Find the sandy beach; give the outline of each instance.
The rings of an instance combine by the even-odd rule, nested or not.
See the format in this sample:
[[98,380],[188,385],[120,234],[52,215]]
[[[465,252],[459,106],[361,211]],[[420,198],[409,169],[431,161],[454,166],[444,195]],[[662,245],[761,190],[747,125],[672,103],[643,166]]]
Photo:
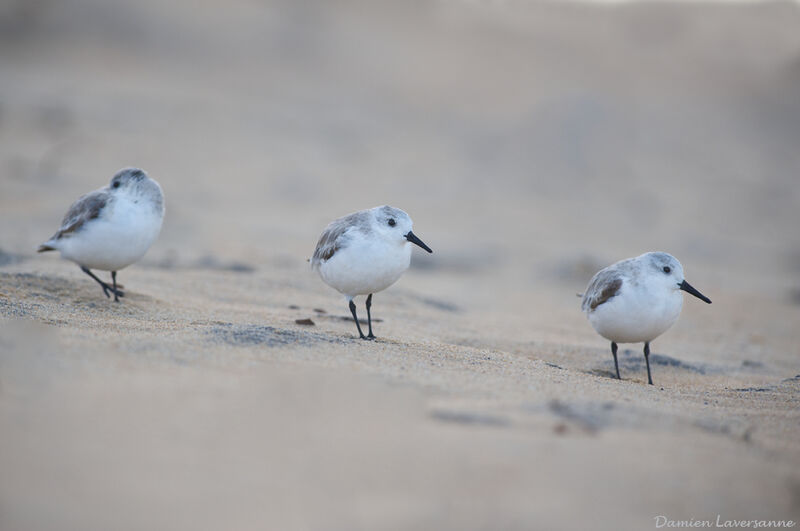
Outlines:
[[[417,4],[236,2],[227,3],[12,0],[0,5],[0,530],[397,529],[654,529],[659,521],[800,521],[800,102],[800,11],[796,4],[670,5],[442,1]],[[161,236],[142,261],[118,273],[127,295],[116,305],[74,264],[34,250],[54,232],[69,203],[131,164],[146,169],[164,188],[167,212]],[[434,255],[415,250],[411,268],[394,286],[374,296],[375,342],[359,341],[344,298],[323,283],[307,264],[322,229],[335,217],[383,203],[403,208]],[[709,306],[687,295],[678,324],[651,344],[654,386],[649,386],[640,345],[621,345],[619,382],[608,345],[588,324],[576,295],[601,266],[651,250],[669,251],[682,261],[688,281],[715,302]]]

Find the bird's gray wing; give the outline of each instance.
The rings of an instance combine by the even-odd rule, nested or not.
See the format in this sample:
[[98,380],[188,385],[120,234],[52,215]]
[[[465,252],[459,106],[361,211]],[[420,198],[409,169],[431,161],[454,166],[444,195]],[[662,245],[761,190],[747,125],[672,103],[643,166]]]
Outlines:
[[67,237],[73,233],[80,230],[88,221],[98,218],[111,200],[111,195],[106,189],[101,189],[89,193],[82,196],[72,204],[62,220],[61,226],[57,232],[51,237],[50,241]]
[[590,311],[595,309],[600,305],[608,301],[618,294],[624,281],[617,271],[603,269],[596,274],[591,280],[582,300],[582,311]]
[[349,239],[348,232],[352,230],[366,230],[366,217],[364,212],[362,211],[335,220],[328,225],[321,235],[311,259],[311,264],[312,268],[317,268],[321,264],[332,258],[336,252],[346,246]]

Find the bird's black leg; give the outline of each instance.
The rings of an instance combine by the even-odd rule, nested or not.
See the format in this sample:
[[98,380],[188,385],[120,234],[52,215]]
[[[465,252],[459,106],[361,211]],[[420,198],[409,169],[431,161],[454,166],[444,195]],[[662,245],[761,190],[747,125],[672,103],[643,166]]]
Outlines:
[[355,322],[361,339],[367,339],[367,338],[363,333],[360,327],[356,312],[356,308],[355,304],[352,299],[349,302],[349,307],[353,316]]
[[611,343],[611,348],[615,364],[615,366],[617,378],[621,380],[618,364],[617,353],[618,345],[614,342]]
[[368,332],[367,339],[375,339],[375,335],[374,337],[371,324],[371,304],[372,294],[369,294],[366,300],[366,306],[368,318],[368,328],[369,326]]
[[649,361],[650,348],[649,347],[649,342],[645,342],[644,349],[644,354],[646,361],[647,370],[648,378],[648,383],[653,386],[653,381],[652,381],[650,368]]
[[101,280],[87,268],[81,265],[81,270],[92,278],[101,285],[104,293],[109,299],[110,297],[109,291],[115,294],[115,301],[117,294],[122,295],[122,293],[117,290]]
[[119,302],[119,298],[117,297],[121,297],[125,295],[124,294],[121,290],[117,288],[117,284],[116,277],[117,272],[112,270],[111,275],[113,284],[114,298],[115,302]]

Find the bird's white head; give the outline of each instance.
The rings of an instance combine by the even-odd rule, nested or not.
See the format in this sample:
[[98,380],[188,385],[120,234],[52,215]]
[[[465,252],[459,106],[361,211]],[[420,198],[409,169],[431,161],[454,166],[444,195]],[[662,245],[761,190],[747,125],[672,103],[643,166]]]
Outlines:
[[144,198],[151,201],[157,210],[163,210],[163,194],[160,185],[154,180],[149,178],[145,171],[138,168],[131,167],[119,170],[113,177],[110,182],[108,188],[112,193],[117,194],[121,193],[130,196],[135,196]]
[[406,212],[396,208],[384,205],[372,209],[371,214],[373,218],[373,228],[377,234],[388,241],[394,242],[404,245],[409,243],[413,243],[428,251],[426,252],[433,253],[431,249],[415,235],[412,231],[413,222]]
[[647,276],[654,285],[662,286],[666,290],[674,291],[683,290],[708,303],[712,302],[688,283],[684,277],[684,272],[682,264],[673,256],[668,253],[662,252],[649,252],[639,257],[642,261]]
[[146,173],[142,170],[138,168],[125,168],[118,171],[112,178],[109,184],[109,188],[113,191],[129,191],[142,186],[147,186],[147,181],[150,181]]

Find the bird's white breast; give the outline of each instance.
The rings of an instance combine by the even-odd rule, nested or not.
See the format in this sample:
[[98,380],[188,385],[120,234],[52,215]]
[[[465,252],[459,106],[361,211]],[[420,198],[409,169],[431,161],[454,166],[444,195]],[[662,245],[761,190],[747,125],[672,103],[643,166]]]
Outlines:
[[345,248],[338,249],[332,257],[319,266],[319,273],[324,282],[348,297],[379,292],[396,282],[409,267],[411,254],[411,244],[406,242],[401,243],[367,237],[359,232],[352,236]]
[[156,210],[153,203],[141,197],[124,194],[118,194],[113,202],[107,206],[98,218],[89,221],[80,230],[61,241],[60,250],[63,257],[89,268],[111,271],[117,271],[139,260],[143,256],[159,235],[163,218],[163,211]]
[[633,285],[626,279],[618,294],[588,313],[588,319],[596,331],[605,338],[618,343],[633,343],[651,341],[666,331],[675,323],[682,309],[683,297],[679,291],[673,290],[654,292],[647,289],[642,285]]

